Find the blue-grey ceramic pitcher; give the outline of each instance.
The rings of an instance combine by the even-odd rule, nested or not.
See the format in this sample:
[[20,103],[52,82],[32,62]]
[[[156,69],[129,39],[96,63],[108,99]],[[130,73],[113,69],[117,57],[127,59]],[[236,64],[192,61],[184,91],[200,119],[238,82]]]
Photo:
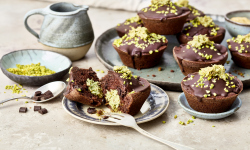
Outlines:
[[[50,5],[45,8],[41,9],[35,9],[28,12],[25,16],[24,23],[27,30],[37,38],[39,42],[43,45],[45,50],[49,50],[58,52],[63,54],[67,56],[72,60],[77,60],[81,58],[86,54],[90,47],[94,39],[94,35],[92,27],[91,22],[88,16],[87,11],[89,7],[85,5],[75,5],[70,3],[60,2],[62,3],[57,3]],[[40,35],[30,28],[27,21],[30,16],[36,14],[43,15],[44,17],[43,23],[40,30]]]

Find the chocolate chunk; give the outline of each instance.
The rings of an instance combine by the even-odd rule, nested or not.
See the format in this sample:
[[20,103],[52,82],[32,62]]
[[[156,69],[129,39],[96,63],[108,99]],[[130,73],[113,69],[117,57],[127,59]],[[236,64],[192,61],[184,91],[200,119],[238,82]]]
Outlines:
[[90,114],[94,114],[98,111],[94,108],[89,107],[87,110],[88,113]]
[[108,119],[109,117],[108,116],[104,116],[103,119]]
[[20,107],[19,112],[22,113],[26,113],[27,111],[27,107]]
[[173,70],[171,70],[171,72],[176,72]]
[[41,100],[41,96],[33,96],[32,100],[33,99],[36,101],[40,101]]
[[152,76],[155,77],[157,76],[153,74]]
[[43,93],[40,91],[36,91],[34,95],[35,96],[39,96]]
[[48,112],[46,108],[44,108],[38,111],[40,114],[46,114]]
[[45,99],[49,99],[49,98],[53,97],[53,93],[49,90],[47,91],[43,94],[43,96]]
[[38,111],[41,110],[41,106],[34,106],[34,111]]

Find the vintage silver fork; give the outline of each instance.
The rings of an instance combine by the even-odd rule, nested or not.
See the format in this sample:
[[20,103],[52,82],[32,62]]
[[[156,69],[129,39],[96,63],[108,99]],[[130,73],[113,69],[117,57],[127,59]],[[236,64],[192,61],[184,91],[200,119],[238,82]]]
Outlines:
[[[157,141],[158,141],[171,147],[178,150],[190,150],[194,149],[186,146],[185,146],[172,142],[162,139],[147,132],[139,127],[136,122],[133,116],[129,115],[130,114],[120,113],[111,113],[109,114],[105,114],[105,116],[103,116],[105,119],[106,120],[113,122],[129,127],[133,128],[142,134]],[[104,117],[107,116],[109,117]]]

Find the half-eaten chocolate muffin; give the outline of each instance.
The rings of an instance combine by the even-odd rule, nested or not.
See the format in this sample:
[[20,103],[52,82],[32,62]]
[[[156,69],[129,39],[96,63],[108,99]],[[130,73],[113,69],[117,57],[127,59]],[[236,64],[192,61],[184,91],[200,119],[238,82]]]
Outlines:
[[184,75],[188,75],[190,73],[197,72],[202,68],[210,66],[213,64],[219,64],[224,65],[228,57],[227,49],[225,46],[218,44],[214,43],[214,42],[209,40],[209,38],[205,35],[197,35],[199,36],[194,36],[192,41],[190,41],[186,44],[179,45],[181,46],[179,47],[175,46],[173,50],[173,55],[179,66],[181,70]]
[[96,74],[92,69],[91,67],[88,69],[82,69],[77,67],[73,67],[70,71],[67,88],[65,94],[64,92],[64,96],[68,99],[72,101],[75,101],[86,105],[95,106],[99,106],[103,104],[103,95],[101,87],[99,81],[99,79]]
[[113,42],[113,46],[118,53],[124,65],[128,66],[129,67],[139,69],[152,67],[158,64],[160,61],[164,51],[167,47],[168,43],[168,41],[165,36],[162,36],[154,33],[150,33],[145,27],[137,27],[139,28],[134,28],[130,30],[128,34],[126,34],[121,38],[117,39]]
[[220,65],[214,65],[211,67],[203,68],[198,72],[190,74],[182,80],[181,85],[183,91],[190,106],[195,110],[200,112],[209,113],[220,113],[229,110],[235,100],[240,93],[243,89],[243,85],[241,81],[236,77],[225,72],[224,66]]
[[137,14],[135,17],[132,17],[128,19],[123,23],[121,23],[116,26],[116,30],[119,36],[120,37],[121,37],[128,33],[131,28],[132,30],[132,26],[133,28],[142,27],[143,25],[143,24],[141,20]]
[[201,17],[206,15],[201,11],[190,5],[189,6],[189,1],[187,0],[178,0],[175,4],[180,7],[187,7],[191,12],[188,17],[187,20],[188,21],[195,19],[197,17]]
[[185,7],[180,7],[176,5],[169,0],[152,0],[150,6],[142,9],[138,13],[139,16],[143,22],[144,26],[152,33],[160,34],[165,35],[172,35],[181,32],[182,28],[185,23],[187,18],[190,13],[189,9]]
[[213,41],[216,43],[221,43],[223,40],[225,36],[225,29],[222,27],[220,27],[213,22],[212,18],[208,16],[203,16],[205,17],[198,17],[193,20],[189,21],[191,22],[185,24],[181,33],[177,34],[177,38],[180,44],[185,44],[193,39],[193,36],[200,35],[205,35],[210,39],[208,40]]
[[103,92],[105,96],[106,105],[114,112],[120,112],[118,111],[132,115],[136,115],[140,110],[143,104],[148,97],[150,93],[151,90],[149,82],[145,79],[138,76],[132,75],[132,72],[125,66],[115,66],[113,70],[115,71],[109,71],[108,74],[101,79],[101,86],[103,90]]
[[246,35],[238,35],[237,38],[228,39],[227,41],[229,50],[230,50],[232,57],[232,59],[237,66],[245,68],[250,69],[250,33]]

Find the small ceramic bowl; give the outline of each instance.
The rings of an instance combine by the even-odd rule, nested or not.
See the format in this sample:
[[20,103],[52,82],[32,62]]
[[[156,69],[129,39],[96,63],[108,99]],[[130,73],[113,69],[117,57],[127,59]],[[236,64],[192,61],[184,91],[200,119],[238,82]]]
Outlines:
[[199,118],[206,119],[221,119],[229,116],[236,112],[241,106],[242,105],[241,98],[240,100],[239,95],[236,99],[229,110],[225,112],[219,113],[207,113],[199,112],[195,110],[190,107],[184,93],[181,93],[179,96],[178,100],[178,104],[187,112],[191,115]]
[[[3,73],[10,79],[20,84],[27,85],[38,86],[46,84],[46,83],[54,81],[59,80],[63,77],[68,73],[70,68],[72,65],[72,63],[69,58],[60,54],[54,52],[41,50],[32,49],[28,49],[26,50],[22,50],[14,51],[4,55],[1,59],[0,62],[0,66]],[[16,68],[16,64],[27,65],[32,63],[36,64],[40,62],[41,66],[45,66],[47,68],[56,72],[55,74],[43,76],[29,76],[17,75],[9,72],[5,69],[12,68]]]
[[246,18],[250,19],[250,10],[237,10],[239,11],[234,11],[230,12],[225,15],[225,21],[226,27],[231,36],[236,37],[238,36],[236,35],[245,35],[249,33],[250,33],[250,24],[244,24],[235,22],[230,20],[233,17],[248,17]]

